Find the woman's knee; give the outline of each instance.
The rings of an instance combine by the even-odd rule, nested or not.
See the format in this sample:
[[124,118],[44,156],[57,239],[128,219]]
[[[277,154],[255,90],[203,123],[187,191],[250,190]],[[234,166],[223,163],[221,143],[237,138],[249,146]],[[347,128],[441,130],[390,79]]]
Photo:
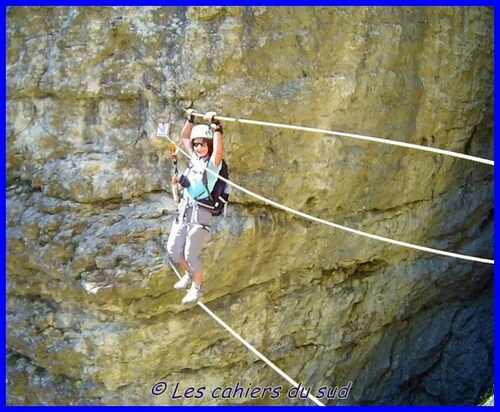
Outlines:
[[202,265],[202,251],[204,243],[208,233],[207,230],[200,227],[197,227],[196,229],[190,232],[186,246],[185,251],[185,260],[187,261],[194,272],[198,272],[203,270]]
[[168,242],[167,245],[167,252],[170,258],[174,263],[178,264],[185,260],[184,257],[184,249],[183,244],[180,243],[182,242]]
[[184,257],[182,251],[179,251],[172,248],[168,248],[167,251],[170,258],[173,262],[177,264],[182,262],[184,259]]
[[178,225],[174,223],[169,237],[167,243],[167,252],[169,256],[175,263],[181,263],[184,259],[184,248],[186,240],[186,232],[181,225]]
[[193,272],[202,272],[203,270],[201,255],[200,253],[196,255],[188,251],[185,256],[185,259],[189,266]]

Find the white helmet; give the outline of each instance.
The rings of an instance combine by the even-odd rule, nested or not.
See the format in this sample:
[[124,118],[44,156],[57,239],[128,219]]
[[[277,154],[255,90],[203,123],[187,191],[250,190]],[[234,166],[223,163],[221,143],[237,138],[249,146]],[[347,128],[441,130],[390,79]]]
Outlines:
[[212,131],[209,126],[205,125],[197,125],[193,127],[193,128],[190,135],[190,140],[192,140],[196,138],[213,139],[213,135]]

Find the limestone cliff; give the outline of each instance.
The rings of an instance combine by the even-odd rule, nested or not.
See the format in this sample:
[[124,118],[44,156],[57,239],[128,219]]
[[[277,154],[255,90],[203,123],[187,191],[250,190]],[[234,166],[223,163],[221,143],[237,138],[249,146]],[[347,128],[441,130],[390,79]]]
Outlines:
[[[7,12],[7,282],[8,404],[143,405],[311,404],[308,400],[287,398],[288,384],[199,309],[180,305],[181,294],[171,288],[176,279],[166,262],[165,245],[175,211],[170,191],[171,168],[167,142],[154,139],[156,120],[173,121],[173,137],[178,138],[187,106],[228,116],[364,134],[493,158],[493,10],[485,7],[382,8],[202,7],[10,7]],[[440,256],[366,239],[292,216],[233,189],[228,217],[216,219],[204,253],[206,275],[204,303],[291,377],[314,389],[349,387],[347,399],[322,399],[328,405],[471,405],[493,382],[493,266]],[[229,122],[225,127],[225,154],[233,181],[266,197],[315,216],[370,233],[443,250],[489,258],[493,255],[493,167],[459,159],[346,138]],[[236,386],[282,388],[279,398],[215,397],[214,389]],[[175,398],[175,383],[179,390],[206,387],[200,396]],[[164,395],[154,397],[150,389],[160,380],[169,383]]]

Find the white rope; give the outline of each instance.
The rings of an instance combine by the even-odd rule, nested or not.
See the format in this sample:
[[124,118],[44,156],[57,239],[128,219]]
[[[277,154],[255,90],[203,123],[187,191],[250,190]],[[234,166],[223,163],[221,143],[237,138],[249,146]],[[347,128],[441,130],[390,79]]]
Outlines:
[[[292,386],[297,388],[300,385],[296,382],[280,369],[265,356],[245,340],[228,325],[215,314],[205,305],[201,302],[197,301],[198,306],[199,306],[210,316],[233,336],[264,362],[281,376],[287,380]],[[312,394],[308,393],[308,398],[315,402],[319,406],[326,406],[322,403],[315,397]],[[170,265],[179,279],[182,279],[179,273],[171,261],[169,261]]]
[[[455,253],[445,251],[400,241],[372,234],[347,227],[307,214],[276,202],[248,190],[206,168],[205,168],[208,172],[222,180],[231,186],[261,201],[274,207],[318,223],[326,225],[345,231],[369,238],[409,248],[427,252],[465,260],[489,264],[494,264],[494,260]],[[190,159],[190,156],[183,150],[179,148],[180,152]],[[169,138],[168,138],[171,142],[175,143]]]
[[[441,149],[398,141],[379,138],[370,136],[326,130],[327,129],[320,129],[269,122],[225,117],[216,115],[216,119],[221,120],[242,123],[259,125],[290,129],[338,136],[347,137],[381,143],[398,146],[441,154],[491,165],[494,166],[494,161],[487,159]],[[203,114],[192,112],[193,116],[201,117],[206,116]]]

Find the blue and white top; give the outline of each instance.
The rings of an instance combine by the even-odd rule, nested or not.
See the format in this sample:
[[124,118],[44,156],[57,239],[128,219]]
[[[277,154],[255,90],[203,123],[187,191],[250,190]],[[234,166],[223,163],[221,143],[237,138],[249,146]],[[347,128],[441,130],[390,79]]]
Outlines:
[[[209,159],[206,157],[199,158],[196,152],[192,152],[189,168],[187,175],[190,184],[189,187],[185,188],[185,192],[191,200],[203,200],[209,198],[209,195],[203,182],[204,167],[205,167],[217,174],[220,172],[222,165],[222,161],[217,168],[214,163],[214,155]],[[210,173],[206,171],[207,179],[207,185],[210,192],[212,191],[218,178]]]

